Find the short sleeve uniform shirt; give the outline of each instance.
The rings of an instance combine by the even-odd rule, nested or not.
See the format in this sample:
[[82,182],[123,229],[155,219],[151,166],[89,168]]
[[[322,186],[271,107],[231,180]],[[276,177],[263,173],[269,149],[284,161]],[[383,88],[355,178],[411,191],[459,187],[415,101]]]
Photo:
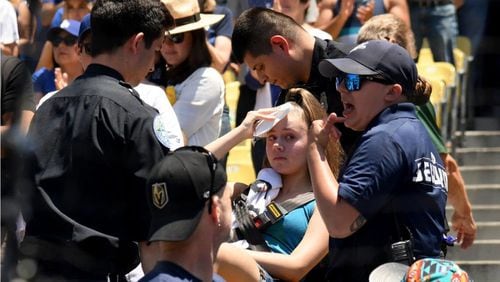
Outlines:
[[[88,67],[84,74],[39,107],[33,119],[28,136],[33,144],[33,153],[39,167],[36,173],[36,182],[50,197],[56,207],[66,215],[80,224],[112,236],[133,241],[146,241],[149,225],[149,212],[146,201],[145,184],[150,168],[170,150],[158,140],[153,124],[157,111],[142,101],[132,87],[124,82],[122,76],[114,70],[105,66],[93,64]],[[50,220],[50,212],[41,205],[34,204],[33,218],[27,224],[27,235],[63,238],[75,236]]]
[[[361,229],[347,238],[341,239],[330,238],[330,251],[333,255],[332,262],[334,268],[343,264],[369,269],[387,261],[389,253],[376,257],[376,251],[395,242],[400,241],[399,234],[404,236],[408,230],[414,240],[414,252],[417,259],[425,257],[438,257],[444,232],[445,208],[447,197],[447,175],[439,155],[430,139],[426,130],[416,116],[414,104],[403,103],[389,107],[376,117],[363,134],[339,178],[339,196],[358,210],[367,221]],[[338,257],[341,253],[350,255],[349,263]],[[395,229],[395,221],[400,223],[400,234]],[[342,273],[341,267],[337,273]]]

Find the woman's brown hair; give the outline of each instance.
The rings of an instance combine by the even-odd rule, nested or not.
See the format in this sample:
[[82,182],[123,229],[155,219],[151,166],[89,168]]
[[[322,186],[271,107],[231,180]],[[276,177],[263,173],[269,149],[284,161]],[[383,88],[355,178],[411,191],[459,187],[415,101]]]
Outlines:
[[203,67],[207,67],[211,65],[212,61],[208,48],[206,38],[206,34],[204,29],[199,29],[195,30],[189,31],[192,35],[192,44],[190,53],[186,60],[174,68],[168,68],[166,76],[167,76],[169,86],[170,85],[174,85],[182,82],[183,81],[199,68]]

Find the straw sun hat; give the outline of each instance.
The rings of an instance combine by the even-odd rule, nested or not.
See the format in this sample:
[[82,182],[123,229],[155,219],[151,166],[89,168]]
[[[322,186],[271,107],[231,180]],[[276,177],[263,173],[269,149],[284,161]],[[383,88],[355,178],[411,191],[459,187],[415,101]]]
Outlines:
[[176,27],[168,31],[171,34],[176,34],[198,29],[211,25],[220,21],[225,16],[218,14],[208,14],[200,13],[200,8],[197,0],[161,0],[165,5],[170,13],[174,17]]

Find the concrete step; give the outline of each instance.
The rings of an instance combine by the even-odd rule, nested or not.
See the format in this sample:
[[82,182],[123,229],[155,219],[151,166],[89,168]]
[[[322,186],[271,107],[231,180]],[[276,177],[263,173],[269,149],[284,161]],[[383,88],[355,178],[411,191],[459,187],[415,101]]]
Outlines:
[[[468,148],[469,147],[473,148],[482,147],[500,147],[500,131],[482,131],[476,130],[474,131],[465,131],[465,135],[462,139],[462,147]],[[458,132],[458,136],[461,137],[460,132]]]
[[465,182],[467,185],[484,184],[500,184],[500,165],[492,166],[484,166],[464,166],[460,167],[461,172]]
[[[472,210],[473,216],[476,222],[482,221],[485,222],[493,222],[495,221],[500,222],[500,205],[473,205]],[[448,220],[451,220],[454,209],[450,206],[447,206],[446,211],[446,213]]]
[[500,261],[500,239],[495,239],[493,240],[476,240],[472,246],[465,250],[462,249],[458,246],[448,248],[448,252],[447,259],[458,261],[475,261],[479,260],[496,261]]
[[474,205],[495,205],[500,204],[498,200],[500,197],[500,184],[471,184],[469,185],[466,181],[466,191],[470,202]]
[[459,266],[469,274],[469,278],[474,281],[479,282],[486,282],[499,281],[500,273],[500,261],[455,261]]
[[477,130],[500,130],[500,118],[496,117],[475,117],[473,121],[473,128]]
[[468,147],[466,148],[457,148],[455,154],[455,158],[460,166],[467,166],[490,165],[500,165],[500,147]]

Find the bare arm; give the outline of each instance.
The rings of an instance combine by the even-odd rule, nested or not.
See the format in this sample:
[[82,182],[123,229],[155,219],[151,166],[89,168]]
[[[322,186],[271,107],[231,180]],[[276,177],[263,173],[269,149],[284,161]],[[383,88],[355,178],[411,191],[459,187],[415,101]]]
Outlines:
[[[20,127],[21,133],[25,135],[28,132],[29,126],[34,115],[34,112],[26,110],[22,110],[21,117],[20,121],[21,123]],[[9,112],[10,113],[4,113],[2,116],[2,120],[5,125],[1,126],[1,132],[2,134],[6,132],[10,127],[12,123],[12,121],[13,113]]]
[[338,195],[339,185],[330,168],[326,157],[325,148],[330,139],[338,140],[340,137],[340,133],[334,125],[337,122],[343,121],[343,118],[338,118],[333,112],[326,121],[319,120],[314,121],[309,131],[309,136],[310,142],[308,150],[308,165],[313,186],[313,189],[319,211],[326,225],[328,232],[331,237],[340,238],[344,238],[349,236],[361,228],[366,221],[358,211],[348,203],[342,200]]
[[361,23],[362,24],[363,24],[367,21],[372,17],[373,17],[373,13],[375,5],[375,4],[374,0],[370,0],[366,5],[360,5],[357,10],[356,12],[356,16]]
[[384,0],[387,4],[386,6],[387,12],[392,14],[398,17],[404,21],[409,28],[411,28],[411,23],[410,19],[409,8],[406,0]]
[[30,12],[26,2],[21,2],[18,7],[18,14],[19,36],[19,43],[18,41],[19,46],[26,45],[24,44],[29,44],[31,40],[32,32],[36,27],[36,23],[33,23],[33,25],[30,29],[30,25],[33,18]]
[[454,210],[451,221],[452,223],[452,229],[457,232],[458,241],[463,249],[470,247],[473,243],[476,237],[477,229],[472,213],[472,209],[465,188],[465,184],[455,159],[450,154],[441,154],[444,163],[448,174],[448,184],[449,188],[448,193],[448,201],[453,206]]
[[37,70],[43,67],[44,67],[48,69],[52,69],[54,68],[53,57],[53,46],[51,42],[50,41],[46,41],[44,45],[40,56],[39,61],[36,67],[36,71]]
[[17,56],[18,56],[19,51],[18,46],[16,42],[12,43],[10,43],[4,44],[5,43],[0,43],[0,50],[4,55]]
[[225,36],[217,36],[215,39],[215,43],[213,46],[207,42],[208,47],[210,54],[212,58],[212,66],[216,69],[221,73],[223,73],[226,66],[229,62],[230,58],[232,45],[231,44],[231,39]]
[[306,274],[326,256],[328,252],[328,241],[329,237],[324,223],[317,209],[316,209],[312,216],[305,234],[300,243],[290,255],[285,255],[276,253],[252,251],[248,251],[251,257],[253,257],[257,262],[260,265],[274,277],[289,281],[298,281],[303,278]]
[[[353,12],[355,4],[353,0],[343,0],[340,5],[340,9],[338,15],[334,15],[331,6],[330,8],[330,12],[324,9],[328,8],[324,6],[320,12],[321,21],[318,21],[316,25],[319,28],[329,33],[333,38],[337,38],[346,22]],[[327,21],[326,18],[329,13],[331,16]],[[335,3],[332,4],[335,5]]]
[[333,17],[333,7],[335,6],[336,0],[320,0],[322,1],[318,1],[317,6],[318,4],[318,17],[314,25],[319,28],[322,26],[326,25]]

